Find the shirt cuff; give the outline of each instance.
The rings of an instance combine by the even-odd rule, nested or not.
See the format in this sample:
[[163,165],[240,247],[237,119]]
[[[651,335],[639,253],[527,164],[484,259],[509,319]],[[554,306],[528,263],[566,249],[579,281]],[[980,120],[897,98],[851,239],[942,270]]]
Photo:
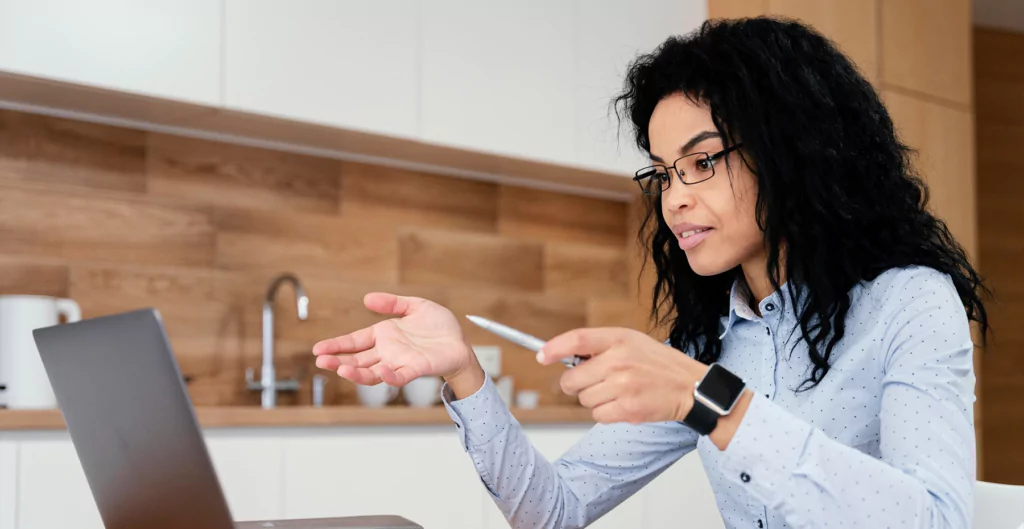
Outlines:
[[739,427],[722,455],[722,469],[726,478],[738,484],[754,497],[770,508],[777,507],[781,502],[789,482],[797,470],[813,430],[811,426],[757,393],[755,393]]
[[473,394],[465,398],[456,400],[453,393],[447,383],[442,387],[442,400],[447,411],[460,433],[460,438],[465,450],[484,445],[506,430],[515,422],[514,418],[489,377],[485,377],[484,385]]

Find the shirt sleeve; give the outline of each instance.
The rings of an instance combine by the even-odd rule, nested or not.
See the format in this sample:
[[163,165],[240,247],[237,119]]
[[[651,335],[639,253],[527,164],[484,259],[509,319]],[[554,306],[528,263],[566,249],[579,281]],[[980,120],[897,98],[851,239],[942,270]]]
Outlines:
[[885,355],[880,416],[880,460],[840,443],[756,393],[741,424],[722,457],[724,474],[769,508],[778,511],[793,528],[838,527],[961,528],[972,525],[976,457],[973,418],[974,387],[973,346],[965,312],[949,279],[936,272],[912,275],[902,292],[906,294],[895,309],[886,311]]
[[465,399],[455,400],[448,386],[441,391],[445,405],[458,430],[463,447],[469,454],[484,485],[513,528],[572,529],[589,525],[636,492],[696,446],[697,435],[687,427],[677,423],[596,425],[564,455],[554,462],[547,461],[533,446],[488,378],[481,389]]

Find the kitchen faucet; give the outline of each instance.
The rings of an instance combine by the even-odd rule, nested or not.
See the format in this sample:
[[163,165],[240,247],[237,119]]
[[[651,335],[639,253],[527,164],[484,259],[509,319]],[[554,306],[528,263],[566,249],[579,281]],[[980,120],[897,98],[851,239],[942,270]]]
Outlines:
[[277,380],[274,365],[274,310],[273,305],[277,291],[283,283],[288,282],[292,284],[296,297],[298,319],[305,321],[308,317],[308,305],[309,301],[301,284],[295,275],[286,273],[277,277],[271,282],[264,301],[262,315],[262,356],[261,379],[257,382],[253,377],[253,368],[248,368],[246,374],[247,386],[249,390],[262,392],[261,404],[263,409],[271,409],[276,406],[276,391],[296,391],[300,388],[298,379]]

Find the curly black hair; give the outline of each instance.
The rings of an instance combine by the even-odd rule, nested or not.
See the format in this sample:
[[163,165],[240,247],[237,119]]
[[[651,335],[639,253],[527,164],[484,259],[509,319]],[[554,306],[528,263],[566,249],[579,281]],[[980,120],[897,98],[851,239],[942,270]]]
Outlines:
[[[708,20],[690,34],[670,38],[650,53],[639,56],[628,68],[623,91],[613,100],[620,119],[627,114],[639,149],[649,153],[648,125],[655,107],[664,97],[680,93],[709,108],[712,119],[726,146],[742,141],[740,158],[757,178],[756,216],[767,250],[767,274],[774,289],[779,291],[783,267],[790,299],[796,299],[796,285],[801,285],[806,303],[797,308],[800,332],[809,349],[812,371],[800,390],[814,388],[828,372],[833,349],[844,335],[851,290],[859,281],[870,281],[889,268],[923,265],[950,275],[970,320],[978,322],[983,340],[988,332],[988,321],[982,298],[990,293],[944,222],[927,210],[928,190],[911,165],[912,151],[899,140],[888,111],[873,87],[834,43],[801,22],[779,18]],[[639,234],[641,245],[657,270],[650,315],[659,325],[670,325],[669,343],[707,364],[720,357],[719,318],[728,313],[729,291],[739,268],[704,278],[693,271],[662,215],[659,196],[647,198],[647,213]]]

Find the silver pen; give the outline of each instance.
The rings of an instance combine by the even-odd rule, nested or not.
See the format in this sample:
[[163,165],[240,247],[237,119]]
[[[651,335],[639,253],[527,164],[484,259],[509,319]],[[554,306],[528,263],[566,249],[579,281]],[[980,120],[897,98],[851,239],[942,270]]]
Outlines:
[[[546,342],[540,339],[507,326],[479,316],[467,315],[467,319],[480,327],[516,344],[539,353]],[[575,367],[585,359],[578,356],[572,356],[574,357],[561,359],[561,362],[568,368]]]

